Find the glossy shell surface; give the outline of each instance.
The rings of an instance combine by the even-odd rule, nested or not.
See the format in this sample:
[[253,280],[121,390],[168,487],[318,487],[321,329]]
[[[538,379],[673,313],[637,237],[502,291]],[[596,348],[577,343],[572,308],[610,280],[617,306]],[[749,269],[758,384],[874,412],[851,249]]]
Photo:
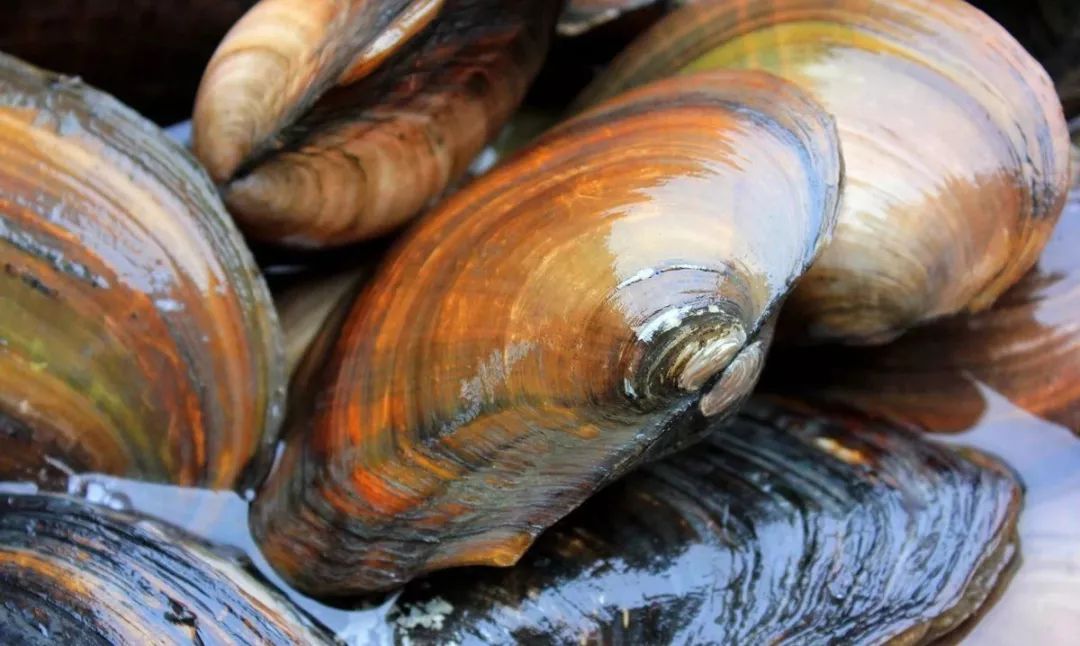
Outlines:
[[[951,317],[913,330],[893,343],[873,348],[814,348],[776,353],[766,388],[770,390],[824,397],[927,430],[952,432],[969,429],[988,413],[990,392],[1003,396],[1026,411],[1080,433],[1080,255],[1080,182],[1075,180],[1068,204],[1036,267],[986,311]],[[1074,147],[1074,159],[1080,163],[1080,148]]]
[[408,232],[356,301],[305,406],[294,406],[290,441],[281,463],[255,501],[252,526],[267,557],[290,582],[313,593],[336,594],[393,586],[428,570],[467,564],[511,565],[539,533],[604,485],[645,459],[701,437],[707,417],[724,416],[751,390],[761,367],[775,310],[824,242],[834,222],[841,170],[832,121],[797,88],[765,74],[712,73],[662,82],[623,96],[560,126],[523,152],[458,192]]
[[835,238],[789,300],[779,331],[784,338],[875,343],[889,340],[916,323],[961,311],[985,309],[1033,265],[1060,214],[1068,188],[1068,132],[1050,78],[1008,33],[982,13],[959,0],[770,0],[766,1],[700,0],[670,14],[630,46],[579,100],[585,105],[651,79],[703,69],[730,68],[765,70],[793,81],[810,91],[836,119],[845,160],[846,184]]
[[541,537],[514,569],[450,572],[410,585],[398,600],[394,619],[400,643],[565,643],[606,644],[710,643],[727,644],[930,643],[978,611],[1016,553],[1015,536],[1021,487],[1007,467],[982,452],[945,447],[891,427],[851,416],[757,402],[728,425],[719,425],[702,445],[647,467],[614,484]]
[[226,487],[236,485],[249,461],[272,441],[279,422],[284,387],[279,330],[265,284],[210,183],[191,157],[160,131],[115,100],[77,81],[41,72],[10,57],[0,57],[0,313],[0,462],[25,475],[51,456],[78,471],[97,471],[180,484]]
[[47,495],[0,495],[0,642],[25,645],[74,644],[332,644],[331,639],[261,581],[246,572],[241,563],[155,521],[94,506],[77,499]]

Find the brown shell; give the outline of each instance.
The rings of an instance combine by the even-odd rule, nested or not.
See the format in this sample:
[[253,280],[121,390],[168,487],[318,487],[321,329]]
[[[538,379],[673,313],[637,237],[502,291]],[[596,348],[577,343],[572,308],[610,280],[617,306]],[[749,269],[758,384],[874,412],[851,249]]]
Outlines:
[[274,300],[285,338],[285,363],[288,374],[292,375],[311,345],[333,316],[334,310],[348,305],[360,285],[371,272],[368,266],[331,273],[327,275],[301,277],[287,288],[275,293]]
[[835,238],[787,303],[780,331],[785,338],[881,343],[917,323],[964,310],[984,310],[1034,264],[1063,207],[1068,185],[1068,135],[1060,106],[1046,72],[1005,31],[980,12],[958,0],[700,0],[669,15],[627,49],[581,98],[584,105],[655,78],[702,69],[743,68],[770,71],[804,86],[836,117],[844,154],[847,180]]
[[663,82],[623,96],[558,127],[532,146],[453,196],[409,231],[355,303],[315,390],[311,410],[294,408],[293,432],[281,464],[254,502],[252,526],[267,558],[291,582],[310,593],[337,594],[393,586],[422,572],[461,564],[513,564],[536,535],[598,489],[647,457],[699,437],[707,417],[723,415],[747,394],[758,376],[773,312],[827,237],[835,214],[841,166],[831,120],[797,88],[768,75],[719,73]]
[[[986,388],[1001,394],[1021,408],[1080,433],[1080,253],[1080,182],[1075,183],[1065,210],[1035,269],[1004,295],[988,311],[951,317],[916,329],[891,344],[874,348],[816,348],[778,353],[770,373],[768,388],[787,392],[810,393],[858,407],[932,431],[959,431],[973,427],[987,413]],[[1080,149],[1074,147],[1074,160],[1080,163]]]
[[264,0],[228,35],[208,69],[199,93],[194,120],[194,150],[224,188],[226,204],[248,234],[264,241],[310,247],[337,245],[383,234],[413,217],[465,173],[469,163],[520,103],[546,52],[557,4],[544,0],[460,0],[375,3],[370,1],[301,3],[296,0]]
[[237,483],[249,461],[275,438],[284,392],[280,332],[264,282],[207,177],[190,156],[155,127],[108,96],[71,79],[48,74],[0,54],[0,306],[0,478],[26,475],[54,458],[79,471],[96,471],[180,484],[229,487]]

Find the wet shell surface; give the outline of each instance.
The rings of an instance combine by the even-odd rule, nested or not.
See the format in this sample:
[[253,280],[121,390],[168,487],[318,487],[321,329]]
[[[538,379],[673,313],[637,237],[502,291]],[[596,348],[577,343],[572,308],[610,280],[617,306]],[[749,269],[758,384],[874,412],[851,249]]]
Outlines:
[[444,573],[406,587],[393,615],[399,643],[720,644],[922,644],[948,633],[980,608],[1016,553],[1015,535],[1022,490],[1009,469],[993,458],[973,450],[947,448],[910,433],[849,415],[758,402],[727,425],[719,424],[700,446],[646,467],[607,489],[545,534],[514,568]]
[[267,558],[291,583],[311,593],[332,595],[391,587],[428,570],[469,564],[512,565],[537,535],[601,487],[643,460],[699,438],[709,417],[724,416],[751,390],[759,373],[774,311],[824,243],[834,220],[841,172],[832,120],[798,89],[772,76],[748,73],[712,73],[657,83],[604,104],[558,127],[529,148],[459,191],[407,233],[355,302],[317,380],[312,380],[309,407],[296,406],[285,455],[254,503],[251,526]]
[[[914,330],[891,344],[873,348],[812,348],[779,352],[769,370],[768,390],[817,396],[837,401],[931,431],[961,431],[972,427],[988,412],[987,389],[1004,396],[1015,405],[1080,434],[1080,256],[1080,182],[1076,178],[1065,210],[1036,267],[990,309],[979,313],[954,316]],[[1073,159],[1080,163],[1080,148],[1073,147]]]
[[280,332],[265,285],[208,179],[191,157],[162,132],[113,99],[75,80],[46,73],[0,54],[0,295],[0,478],[27,477],[52,458],[77,471],[94,471],[179,484],[227,488],[237,484],[250,460],[274,439],[284,393]]
[[244,569],[242,563],[159,523],[130,514],[95,507],[77,499],[48,495],[1,495],[0,504],[0,643],[25,645],[80,644],[334,644],[330,637]]
[[[471,160],[498,131],[522,99],[546,52],[558,4],[543,0],[459,0],[379,3],[370,1],[301,3],[291,0],[263,0],[225,39],[206,72],[194,113],[194,149],[216,180],[224,183],[225,201],[247,234],[264,241],[307,247],[338,245],[386,233],[419,213],[465,173]],[[307,63],[319,66],[304,75]],[[291,34],[283,45],[281,31]]]
[[846,184],[835,238],[789,300],[779,327],[783,338],[871,343],[887,341],[916,323],[965,310],[984,310],[1034,264],[1061,211],[1068,187],[1068,134],[1057,97],[1047,75],[1007,32],[979,11],[958,0],[775,0],[749,3],[736,0],[700,0],[670,14],[630,46],[579,100],[586,105],[651,79],[703,69],[742,68],[770,71],[808,89],[836,118],[845,161]]
[[569,37],[579,36],[595,28],[611,22],[628,13],[655,5],[665,5],[669,4],[668,0],[567,0],[557,23],[557,30],[560,36]]

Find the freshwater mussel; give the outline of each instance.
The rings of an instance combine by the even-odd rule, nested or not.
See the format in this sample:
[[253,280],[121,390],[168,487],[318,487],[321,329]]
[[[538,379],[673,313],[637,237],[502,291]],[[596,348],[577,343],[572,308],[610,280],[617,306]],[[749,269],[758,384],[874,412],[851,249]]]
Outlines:
[[766,387],[776,392],[793,392],[842,402],[925,430],[953,432],[972,428],[987,412],[987,389],[1000,394],[1019,407],[1080,434],[1080,257],[1080,147],[1072,146],[1076,177],[1063,215],[1035,268],[984,312],[956,315],[916,329],[890,344],[871,348],[786,348],[771,365]]
[[317,0],[261,0],[229,33],[208,65],[196,102],[193,123],[195,153],[223,188],[225,201],[245,232],[256,239],[298,246],[338,245],[388,232],[419,212],[465,173],[472,159],[519,105],[545,54],[558,3],[541,0]]
[[891,340],[916,323],[965,310],[984,310],[1033,265],[1061,212],[1068,187],[1068,134],[1060,104],[1045,71],[1003,28],[961,0],[761,0],[698,0],[669,14],[624,51],[578,101],[585,105],[654,78],[712,68],[764,69],[802,85],[836,117],[845,160],[846,185],[835,237],[789,299],[780,326],[784,338],[872,343]]
[[955,628],[980,608],[1013,556],[1021,490],[1013,474],[996,459],[973,450],[949,448],[857,415],[761,400],[753,403],[730,424],[718,425],[703,445],[644,468],[604,491],[543,536],[513,569],[446,573],[409,586],[395,604],[394,625],[400,643],[718,644],[929,643]]
[[839,154],[832,121],[796,87],[765,74],[715,73],[664,81],[614,99],[561,125],[525,151],[458,192],[408,232],[366,286],[328,350],[321,378],[309,380],[311,402],[293,407],[284,457],[255,502],[251,524],[266,556],[292,584],[312,593],[335,594],[390,587],[432,569],[471,564],[508,565],[516,561],[538,533],[642,460],[699,438],[707,418],[725,415],[751,390],[760,370],[773,316],[787,291],[818,253],[834,222],[840,178]]
[[[1064,201],[1068,155],[1063,119],[1046,74],[1002,29],[959,0],[771,0],[747,1],[261,0],[226,37],[205,74],[194,117],[195,149],[241,227],[254,239],[293,246],[331,247],[386,233],[430,207],[384,257],[357,249],[354,269],[277,293],[288,342],[283,359],[275,306],[210,181],[182,150],[116,100],[0,54],[0,479],[42,479],[42,466],[209,487],[246,487],[265,472],[290,373],[289,419],[277,463],[251,504],[250,528],[264,558],[297,590],[327,598],[393,589],[384,638],[400,643],[929,643],[953,631],[983,607],[1014,565],[1021,487],[1014,472],[986,453],[937,444],[895,424],[939,430],[976,410],[955,374],[987,383],[1030,410],[1075,428],[1070,215],[1050,237]],[[154,519],[55,494],[0,495],[0,641],[325,643],[333,637],[229,556]],[[671,11],[578,100],[574,116],[444,199],[518,104],[543,60],[559,9],[562,34],[578,33],[646,6]],[[941,316],[882,348],[786,348],[772,370],[786,398],[748,400],[778,324],[783,339],[879,343]]]
[[1067,111],[1075,112],[1080,110],[1080,3],[1070,0],[976,0],[976,4],[1013,33],[1022,44],[1042,63],[1056,83],[1058,92]]
[[74,79],[43,72],[0,53],[0,409],[0,477],[30,477],[56,458],[75,471],[96,471],[180,484],[227,488],[239,484],[248,464],[273,442],[284,393],[280,332],[265,284],[205,174],[187,153],[127,107]]
[[50,495],[0,494],[0,643],[25,645],[72,644],[331,644],[331,637],[258,579],[246,571],[242,562],[170,527],[133,513],[105,509],[71,497]]
[[[1012,473],[995,459],[977,451],[949,448],[856,414],[759,399],[730,423],[713,421],[713,433],[700,447],[665,458],[616,483],[540,537],[533,549],[513,568],[460,570],[413,582],[391,604],[369,614],[363,643],[810,643],[824,642],[922,644],[948,633],[977,612],[1010,569],[1021,490]],[[78,643],[328,643],[331,636],[247,570],[244,561],[138,513],[105,509],[66,496],[6,494],[0,498],[0,638],[20,643],[49,643],[62,638]]]

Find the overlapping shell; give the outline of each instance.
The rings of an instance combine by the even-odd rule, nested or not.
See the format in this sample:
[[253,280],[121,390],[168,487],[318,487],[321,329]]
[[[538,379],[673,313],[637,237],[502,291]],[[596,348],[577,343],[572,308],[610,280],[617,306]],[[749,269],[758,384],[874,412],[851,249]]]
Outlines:
[[563,36],[571,37],[578,36],[592,29],[615,20],[626,14],[654,5],[664,5],[669,4],[663,0],[567,0],[558,21],[558,33]]
[[826,240],[835,216],[842,165],[831,119],[795,87],[766,74],[712,73],[657,83],[606,103],[560,126],[514,158],[470,184],[409,231],[354,304],[306,407],[294,406],[290,440],[281,463],[254,502],[252,526],[267,558],[291,583],[311,593],[336,594],[393,586],[425,571],[466,564],[511,565],[542,530],[640,461],[700,437],[709,417],[726,415],[756,383],[776,308]]
[[[891,344],[873,348],[814,348],[781,352],[773,365],[768,385],[771,390],[817,395],[871,411],[876,414],[934,431],[959,431],[971,428],[986,414],[986,388],[1003,395],[1019,407],[1080,433],[1080,255],[1080,178],[1078,174],[1065,211],[1035,269],[999,299],[990,310],[951,317],[914,330]],[[1080,148],[1073,146],[1075,168],[1080,172]]]
[[409,586],[397,602],[397,637],[401,643],[507,644],[511,643],[638,644],[697,643],[740,644],[875,643],[926,644],[953,629],[980,608],[1016,552],[1015,535],[1021,492],[1014,475],[996,459],[975,451],[950,449],[888,426],[845,415],[756,403],[729,425],[719,425],[701,446],[646,467],[606,490],[544,535],[514,568],[443,574]]
[[209,65],[199,92],[194,119],[194,149],[216,180],[224,183],[225,201],[246,232],[258,239],[301,246],[338,245],[387,232],[418,213],[466,171],[469,163],[520,103],[544,56],[558,4],[543,0],[420,0],[411,2],[262,0],[229,34]]
[[48,459],[58,459],[73,468],[183,484],[228,487],[237,483],[250,459],[271,441],[279,421],[284,386],[279,331],[265,285],[207,177],[184,151],[149,123],[109,97],[74,80],[45,73],[0,54],[0,402],[0,479],[28,475]]
[[887,341],[915,323],[961,311],[985,309],[1034,264],[1059,215],[1068,187],[1068,133],[1053,86],[1044,71],[1001,27],[961,0],[770,0],[766,1],[700,0],[670,14],[628,48],[581,98],[583,105],[657,77],[712,68],[745,68],[769,71],[796,82],[813,94],[836,117],[844,154],[847,180],[836,236],[789,301],[780,327],[785,336],[861,343]]
[[274,299],[285,340],[285,362],[289,375],[293,374],[315,339],[330,323],[337,310],[348,306],[358,287],[370,272],[368,266],[356,269],[339,271],[319,276],[305,276],[288,288],[277,293]]
[[28,645],[71,644],[333,644],[329,636],[245,570],[240,562],[214,552],[206,545],[146,518],[96,507],[76,499],[47,495],[0,495],[0,638],[0,643]]

